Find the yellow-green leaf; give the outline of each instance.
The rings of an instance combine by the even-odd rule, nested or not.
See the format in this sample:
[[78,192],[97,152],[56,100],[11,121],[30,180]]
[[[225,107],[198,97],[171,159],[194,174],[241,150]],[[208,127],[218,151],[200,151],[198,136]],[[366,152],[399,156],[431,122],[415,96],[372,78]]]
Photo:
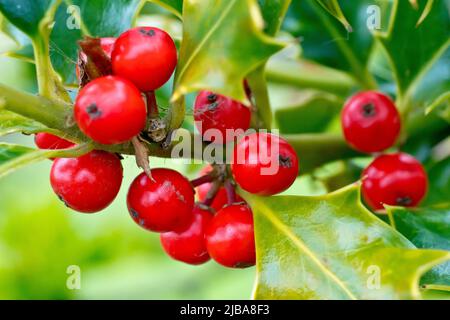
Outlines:
[[450,253],[445,251],[416,249],[407,239],[369,212],[360,202],[359,186],[353,185],[327,195],[310,197],[286,196],[263,198],[251,196],[246,197],[254,211],[257,254],[257,283],[254,295],[256,299],[421,299],[418,283],[421,275],[435,265],[450,259]]
[[281,49],[283,45],[263,33],[263,21],[256,0],[204,0],[200,2],[192,0],[185,0],[183,7],[183,19],[184,23],[183,40],[181,45],[179,63],[175,80],[175,90],[171,100],[176,101],[185,94],[202,89],[208,89],[244,102],[247,101],[243,86],[243,80],[247,75],[265,62],[272,55]]

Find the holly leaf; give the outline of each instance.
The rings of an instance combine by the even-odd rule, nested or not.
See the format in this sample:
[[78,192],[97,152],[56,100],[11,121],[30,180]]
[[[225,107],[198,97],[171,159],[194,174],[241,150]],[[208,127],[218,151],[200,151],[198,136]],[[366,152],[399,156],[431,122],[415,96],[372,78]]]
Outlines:
[[223,1],[205,0],[201,2],[190,0],[185,0],[183,10],[183,18],[184,24],[183,39],[181,44],[179,62],[175,78],[175,89],[171,101],[175,101],[186,94],[198,90],[207,89],[233,98],[243,102],[247,100],[244,90],[243,81],[246,76],[264,63],[272,55],[284,46],[262,32],[263,25],[261,15],[256,0],[237,0]]
[[40,24],[46,16],[49,11],[54,10],[60,1],[54,0],[0,0],[0,10],[3,14],[12,23],[22,31],[32,38],[36,38],[40,36]]
[[45,131],[49,131],[50,129],[36,121],[26,118],[9,111],[4,110],[0,110],[0,136],[2,136],[14,133],[21,132],[25,134],[31,134]]
[[[294,1],[289,9],[283,28],[301,40],[302,54],[305,59],[312,60],[321,64],[341,70],[352,74],[362,87],[369,88],[377,87],[375,80],[369,72],[367,67],[373,46],[373,29],[377,28],[384,30],[387,24],[383,17],[389,17],[390,6],[383,5],[379,6],[380,10],[369,14],[368,9],[374,6],[374,0],[363,0],[355,2],[343,1],[340,4],[341,11],[348,21],[344,25],[329,13],[330,11],[339,16],[338,11],[332,1],[305,0],[305,1]],[[348,23],[352,26],[351,31],[344,26]],[[373,20],[379,23],[368,23]],[[324,6],[328,11],[324,10]]]
[[339,3],[337,0],[317,0],[318,3],[323,7],[331,14],[342,23],[347,30],[351,32],[352,28],[350,24],[345,17],[344,13],[343,13]]
[[427,4],[424,0],[417,3],[418,6],[416,10],[407,3],[409,2],[396,0],[394,3],[395,8],[391,17],[390,32],[387,34],[378,34],[380,40],[389,56],[392,63],[392,68],[396,75],[397,84],[400,96],[408,90],[412,92],[415,85],[419,83],[425,71],[430,68],[437,59],[443,54],[450,43],[449,37],[450,21],[448,14],[448,2],[444,1],[436,1],[428,11],[426,18],[418,25],[417,24]]
[[56,12],[55,23],[50,39],[51,59],[56,71],[60,74],[67,83],[72,84],[76,83],[75,72],[75,67],[78,57],[78,46],[77,42],[85,35],[96,37],[117,37],[132,26],[135,17],[142,0],[117,0],[113,1],[103,0],[90,1],[86,0],[72,0],[70,4],[62,3]]
[[[386,207],[389,216],[390,224],[419,248],[430,249],[437,249],[450,251],[450,203],[442,207],[418,208],[414,209],[398,207]],[[443,285],[450,286],[450,262],[447,262],[434,268],[422,278],[423,285]]]
[[450,259],[450,253],[445,251],[416,249],[413,244],[396,231],[377,218],[361,204],[358,186],[352,185],[333,193],[322,196],[305,197],[301,196],[283,196],[263,198],[245,195],[254,212],[257,259],[257,282],[254,294],[256,299],[421,299],[418,280],[424,272],[434,266]]
[[425,200],[422,205],[425,206],[439,205],[443,203],[447,203],[450,202],[450,157],[448,157],[440,161],[433,165],[428,171],[429,185],[429,189]]

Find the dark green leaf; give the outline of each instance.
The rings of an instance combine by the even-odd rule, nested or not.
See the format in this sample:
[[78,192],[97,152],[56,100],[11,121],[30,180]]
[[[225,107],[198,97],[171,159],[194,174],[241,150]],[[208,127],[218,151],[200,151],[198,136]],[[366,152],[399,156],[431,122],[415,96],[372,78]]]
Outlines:
[[291,2],[291,0],[258,0],[265,23],[265,31],[268,35],[275,36],[279,30],[283,21],[284,17]]
[[395,71],[398,84],[398,89],[400,94],[405,92],[412,85],[419,82],[423,72],[433,64],[444,52],[450,43],[449,39],[450,33],[450,23],[449,14],[446,1],[436,1],[425,19],[417,28],[416,25],[426,5],[426,1],[418,1],[419,8],[415,9],[406,1],[396,0],[393,4],[397,7],[393,12],[391,27],[388,35],[379,37],[382,43],[389,55],[392,62],[392,67]]
[[[96,37],[116,37],[131,27],[138,8],[141,2],[140,0],[117,0],[113,1],[103,0],[90,1],[86,0],[73,0],[71,2],[74,7],[69,8],[64,2],[58,9],[55,17],[56,22],[53,29],[50,40],[51,55],[51,59],[56,71],[69,83],[76,83],[75,74],[75,67],[78,57],[78,46],[77,41],[81,39],[84,34]],[[78,10],[81,17],[81,24],[77,16],[77,11],[72,10]]]
[[284,196],[261,198],[246,194],[246,199],[250,204],[254,212],[257,255],[257,284],[254,298],[261,299],[421,299],[418,281],[423,272],[435,265],[450,259],[450,253],[446,251],[416,249],[408,240],[372,214],[360,202],[359,188],[354,185],[328,195],[310,197]]
[[[450,204],[441,208],[422,208],[412,209],[397,207],[386,207],[388,212],[391,224],[395,228],[419,248],[430,249],[437,249],[450,251]],[[422,279],[422,284],[443,285],[450,286],[450,262],[447,262],[433,268],[431,272],[427,273]]]
[[423,204],[425,206],[437,205],[450,202],[450,157],[449,157],[433,165],[428,172],[429,184],[429,190],[426,198]]
[[54,0],[0,0],[0,10],[7,19],[25,33],[33,38],[39,36],[39,25],[53,5],[57,4],[60,1]]
[[338,0],[315,0],[331,14],[342,23],[347,30],[351,32],[352,28],[349,23],[345,17],[339,4]]
[[167,9],[176,15],[181,18],[182,16],[183,0],[149,0]]

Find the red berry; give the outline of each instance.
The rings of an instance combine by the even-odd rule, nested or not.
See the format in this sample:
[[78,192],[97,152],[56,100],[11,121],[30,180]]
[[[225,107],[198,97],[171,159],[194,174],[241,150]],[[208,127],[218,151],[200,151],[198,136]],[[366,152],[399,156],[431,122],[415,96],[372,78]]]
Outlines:
[[255,253],[254,227],[251,209],[246,205],[233,205],[221,209],[211,221],[206,233],[207,248],[210,255],[216,262],[227,267],[242,268],[253,266],[256,260]]
[[129,140],[138,134],[144,129],[146,121],[146,106],[139,90],[130,82],[124,79],[113,76],[107,76],[93,80],[81,90],[76,100],[74,112],[76,121],[82,132],[97,142],[104,144],[115,144],[125,142]]
[[155,232],[162,232],[179,231],[186,227],[192,219],[192,212],[194,204],[194,191],[189,181],[182,175],[176,171],[169,169],[160,168],[151,170],[153,181],[144,173],[140,174],[133,182],[130,187],[127,200],[129,211],[134,221],[146,229]]
[[395,142],[400,132],[401,122],[400,116],[392,100],[387,96],[381,93],[373,91],[365,91],[352,96],[346,103],[343,109],[341,119],[343,131],[346,141],[354,148],[359,151],[369,153],[382,151],[391,147]]
[[206,242],[205,235],[206,229],[212,219],[212,214],[208,211],[203,209],[196,205],[193,210],[193,217],[189,226],[184,230],[180,232],[174,232],[162,233],[160,237],[162,245],[166,253],[174,259],[180,261],[190,264],[195,265],[201,264],[207,262],[210,258],[206,248]]
[[[105,37],[107,38],[101,38],[100,40],[100,44],[103,50],[110,59],[111,57],[112,51],[114,47],[114,44],[116,40],[116,38],[109,38]],[[86,55],[82,50],[79,54],[79,55],[80,60],[87,64],[87,57]],[[76,65],[76,75],[78,80],[80,81],[80,70],[78,65]]]
[[121,163],[117,155],[102,151],[93,151],[85,155],[77,158],[59,158],[54,161],[51,171],[50,179],[53,190],[66,205],[74,210],[85,213],[91,213],[100,211],[107,207],[116,197],[120,188],[123,176],[123,171]]
[[49,133],[37,133],[35,136],[35,142],[36,146],[40,149],[57,150],[62,149],[66,149],[70,148],[74,146],[74,143],[71,142],[54,135]]
[[365,201],[373,210],[383,209],[383,204],[405,206],[416,206],[424,197],[427,190],[428,182],[426,173],[420,162],[410,155],[402,153],[383,155],[378,157],[364,170],[363,175],[362,193]]
[[121,76],[133,82],[141,91],[146,92],[158,89],[166,83],[170,78],[177,64],[177,53],[175,44],[171,37],[164,31],[154,27],[140,27],[131,29],[121,35],[116,42],[112,54],[112,65],[114,74]]
[[235,146],[233,162],[231,165],[231,169],[236,182],[245,190],[251,193],[266,196],[277,194],[289,188],[293,183],[298,175],[299,167],[298,159],[294,149],[290,145],[287,141],[280,137],[271,134],[263,133],[254,133],[245,137]]
[[[216,94],[209,91],[201,91],[196,99],[194,107],[194,116],[198,130],[203,136],[205,140],[221,143],[233,141],[234,137],[234,132],[231,132],[231,136],[227,136],[227,129],[232,130],[237,130],[241,129],[245,131],[250,127],[251,113],[250,108],[240,103],[222,95]],[[221,135],[221,139],[216,138],[219,132]],[[208,134],[209,136],[206,135],[208,130],[211,130]],[[218,131],[212,131],[211,129],[215,129]]]
[[[221,187],[214,198],[214,199],[210,206],[212,208],[216,211],[218,211],[228,204],[228,198],[226,190],[224,187]],[[198,199],[201,202],[205,201],[208,193],[212,186],[212,183],[206,183],[201,185],[196,188]],[[200,176],[207,175],[213,168],[209,165],[205,167],[200,171]],[[244,202],[246,201],[239,196],[240,195],[236,195],[235,202],[239,203]]]

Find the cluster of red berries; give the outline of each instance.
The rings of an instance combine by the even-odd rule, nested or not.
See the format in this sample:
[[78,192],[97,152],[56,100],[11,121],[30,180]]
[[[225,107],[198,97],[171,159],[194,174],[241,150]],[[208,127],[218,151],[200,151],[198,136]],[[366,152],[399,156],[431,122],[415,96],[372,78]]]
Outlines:
[[[144,229],[159,233],[164,250],[174,259],[191,264],[201,264],[212,258],[224,266],[242,268],[256,264],[253,216],[250,207],[236,192],[236,185],[251,193],[268,196],[282,192],[292,184],[298,175],[299,165],[295,150],[283,139],[269,133],[254,133],[241,138],[234,148],[234,157],[231,166],[215,165],[205,167],[199,178],[191,181],[176,171],[164,168],[152,169],[150,173],[142,173],[132,183],[127,194],[127,206],[132,219]],[[149,116],[147,94],[159,88],[169,80],[177,64],[177,51],[174,43],[168,34],[158,28],[142,27],[129,30],[116,39],[110,38],[100,39],[100,47],[110,63],[110,74],[95,77],[95,72],[90,71],[88,81],[82,85],[74,106],[74,118],[81,131],[97,143],[109,145],[130,141],[146,128]],[[69,208],[84,213],[93,213],[103,210],[116,198],[122,183],[123,171],[119,155],[97,150],[76,158],[54,158],[50,176],[51,184],[56,194]],[[233,142],[227,136],[227,130],[248,130],[250,126],[251,111],[249,107],[224,96],[203,90],[196,98],[194,115],[204,140],[213,143]],[[36,145],[43,149],[63,149],[73,147],[73,143],[47,133],[38,133],[35,138]],[[81,84],[85,67],[91,63],[92,57],[81,50],[80,63],[76,70]],[[208,136],[209,129],[218,132],[226,139],[218,139]],[[251,91],[245,81],[245,90],[251,102]],[[199,203],[194,202],[196,192]]]
[[426,195],[428,183],[427,175],[421,163],[411,156],[405,153],[379,154],[394,145],[399,136],[401,127],[401,118],[392,100],[387,96],[379,92],[367,91],[352,96],[346,103],[342,112],[341,122],[346,141],[355,149],[364,153],[373,153],[377,155],[373,161],[363,172],[362,194],[365,201],[372,209],[377,210],[383,209],[383,205],[416,206]]

